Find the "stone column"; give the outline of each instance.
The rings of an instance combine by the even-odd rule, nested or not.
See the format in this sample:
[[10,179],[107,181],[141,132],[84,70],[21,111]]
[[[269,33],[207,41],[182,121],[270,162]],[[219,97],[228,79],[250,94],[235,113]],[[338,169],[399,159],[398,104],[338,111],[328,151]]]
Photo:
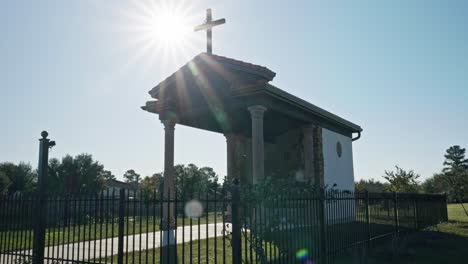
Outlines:
[[[174,185],[174,179],[175,175],[174,168],[174,140],[175,122],[173,121],[165,120],[161,122],[164,124],[165,134],[164,157],[164,184],[163,195],[166,200],[168,198],[173,199],[175,194]],[[171,204],[169,211],[166,207],[163,211],[163,221],[167,220],[169,225],[169,229],[174,229],[172,228],[175,223],[174,210],[174,206]]]
[[[227,181],[232,182],[233,178],[239,177],[236,172],[236,135],[232,134],[225,134],[226,139],[227,155]],[[232,209],[231,204],[228,204],[226,209],[227,209],[226,215],[228,221],[232,221]]]
[[314,130],[315,126],[313,125],[308,125],[303,128],[303,137],[304,159],[304,173],[305,179],[307,179],[313,186],[315,183],[315,170],[314,147]]
[[176,257],[175,232],[175,212],[174,203],[168,201],[168,197],[172,200],[175,196],[174,183],[174,179],[175,175],[174,170],[174,138],[175,122],[171,120],[163,120],[165,134],[164,157],[164,183],[163,196],[166,201],[163,202],[163,213],[161,221],[162,243],[160,259],[161,263],[177,263]]
[[314,173],[315,183],[317,187],[323,188],[324,186],[324,164],[323,149],[322,132],[322,128],[318,126],[316,126],[313,130],[314,152]]
[[259,105],[248,107],[248,109],[251,115],[252,125],[252,154],[253,180],[253,184],[257,184],[259,180],[264,178],[264,142],[263,119],[264,113],[267,109],[266,107]]
[[234,177],[238,177],[235,172],[235,162],[236,150],[235,143],[236,139],[234,134],[225,134],[226,139],[227,155],[227,175],[228,179],[232,180]]

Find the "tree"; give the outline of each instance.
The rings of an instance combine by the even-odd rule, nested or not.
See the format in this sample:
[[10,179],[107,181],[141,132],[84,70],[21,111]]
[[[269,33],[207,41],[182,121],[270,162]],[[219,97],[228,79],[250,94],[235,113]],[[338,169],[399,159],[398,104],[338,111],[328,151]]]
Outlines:
[[385,176],[382,177],[389,182],[389,191],[396,192],[416,192],[418,189],[418,184],[417,179],[420,176],[412,170],[407,171],[395,165],[397,171],[385,171]]
[[64,184],[63,190],[68,193],[75,193],[79,192],[79,185],[80,187],[79,178],[80,178],[78,170],[77,165],[74,160],[74,158],[70,155],[65,155],[67,156],[63,157],[61,163],[59,171],[60,175],[59,177],[63,180]]
[[154,194],[159,195],[162,189],[163,182],[163,178],[162,173],[156,173],[151,176],[147,176],[143,179],[139,185],[139,188],[144,197],[149,197],[154,198],[153,196]]
[[208,167],[204,167],[200,168],[193,164],[188,164],[187,166],[183,165],[175,165],[175,187],[178,195],[180,198],[183,194],[186,197],[192,195],[205,194],[214,190],[219,187],[217,180],[217,175],[212,168]]
[[126,182],[131,183],[139,184],[141,179],[140,178],[140,174],[136,173],[135,170],[131,169],[125,172],[123,176]]
[[49,160],[48,173],[48,191],[51,193],[76,193],[81,192],[92,193],[96,193],[102,190],[104,178],[108,172],[104,170],[103,165],[93,159],[92,155],[88,154],[81,154],[74,157],[70,155],[63,157],[61,161],[54,159]]
[[37,181],[37,173],[33,169],[31,165],[23,162],[21,162],[17,165],[13,163],[9,162],[0,163],[0,170],[8,179],[9,183],[7,191],[7,194],[13,194],[19,192],[29,192],[33,191],[36,185]]
[[103,185],[103,178],[104,166],[98,162],[93,160],[92,155],[88,154],[81,154],[76,156],[74,160],[78,173],[79,177],[80,191],[85,192],[95,192],[101,190]]
[[421,188],[424,193],[443,193],[448,192],[448,187],[445,179],[445,175],[442,173],[438,173],[427,179],[421,184]]
[[53,158],[49,160],[48,167],[48,169],[47,190],[51,193],[64,193],[65,191],[65,180],[63,176],[63,173],[61,173],[62,167],[61,161],[55,158]]
[[111,171],[107,170],[104,170],[102,173],[102,177],[104,181],[112,180],[116,180],[115,174],[114,176]]
[[355,190],[358,191],[363,191],[367,190],[369,192],[380,193],[385,191],[389,188],[389,184],[387,183],[383,183],[379,181],[372,179],[367,180],[361,179],[360,181],[355,183]]
[[6,175],[5,172],[1,171],[0,172],[0,197],[7,193],[8,189],[8,188],[11,183],[9,179]]
[[449,147],[446,151],[445,158],[443,171],[446,184],[447,184],[448,188],[449,199],[453,201],[454,200],[463,201],[464,199],[468,199],[468,159],[465,158],[465,154],[466,150],[457,145]]
[[450,200],[454,201],[455,200],[461,202],[468,198],[468,170],[466,169],[457,169],[445,173],[445,179],[449,188],[447,189],[449,189],[448,193]]
[[468,169],[468,159],[465,158],[465,155],[466,149],[456,145],[450,147],[446,150],[446,154],[443,156],[445,157],[443,172],[450,172],[455,170],[457,171],[464,170]]

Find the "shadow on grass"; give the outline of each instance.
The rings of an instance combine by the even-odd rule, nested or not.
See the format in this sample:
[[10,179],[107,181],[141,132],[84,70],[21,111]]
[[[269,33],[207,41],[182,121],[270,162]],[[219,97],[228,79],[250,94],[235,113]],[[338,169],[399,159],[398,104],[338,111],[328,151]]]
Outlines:
[[[322,251],[320,235],[320,230],[318,226],[305,226],[307,227],[286,228],[283,230],[274,230],[261,234],[262,242],[268,246],[271,242],[278,250],[277,255],[280,259],[285,258],[290,262],[295,263],[297,254],[303,251],[307,252],[308,258],[316,262]],[[327,226],[327,235],[326,239],[327,245],[327,251],[331,254],[341,254],[349,246],[357,243],[366,241],[368,237],[368,233],[369,227],[373,237],[381,236],[387,234],[391,234],[395,229],[392,225],[373,223],[369,224],[361,222],[351,222],[332,225]],[[386,239],[391,239],[391,236],[387,236]]]
[[372,244],[369,250],[369,254],[367,262],[365,256],[365,247],[349,249],[340,256],[332,260],[331,263],[339,264],[344,263],[381,263],[385,264],[389,263],[416,264],[443,264],[447,263],[460,264],[464,264],[468,263],[468,258],[467,254],[468,246],[468,223],[446,223],[418,232],[410,233],[395,239],[383,239]]
[[[368,224],[360,222],[353,222],[328,227],[328,234],[327,238],[330,263],[409,263],[423,263],[427,264],[436,263],[468,263],[468,223],[445,223],[419,231],[412,229],[413,223],[408,222],[407,226],[400,226],[400,233],[397,238],[393,233],[395,229],[393,225],[373,223],[369,226],[372,232],[372,237],[383,236],[372,241],[368,248],[367,237]],[[316,227],[306,227],[273,232],[264,234],[264,241],[268,241],[276,245],[286,258],[294,261],[296,253],[303,249],[307,250],[310,259],[316,261],[321,252],[320,248],[319,231]]]

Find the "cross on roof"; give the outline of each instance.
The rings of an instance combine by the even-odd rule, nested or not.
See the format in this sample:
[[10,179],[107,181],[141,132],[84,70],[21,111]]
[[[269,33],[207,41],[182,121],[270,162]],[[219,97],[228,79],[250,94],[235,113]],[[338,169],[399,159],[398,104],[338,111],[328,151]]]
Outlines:
[[225,18],[213,21],[212,18],[212,14],[211,9],[207,9],[206,12],[206,21],[205,23],[195,27],[194,31],[206,30],[207,34],[207,52],[208,54],[212,54],[212,28],[219,25],[223,24],[226,22]]

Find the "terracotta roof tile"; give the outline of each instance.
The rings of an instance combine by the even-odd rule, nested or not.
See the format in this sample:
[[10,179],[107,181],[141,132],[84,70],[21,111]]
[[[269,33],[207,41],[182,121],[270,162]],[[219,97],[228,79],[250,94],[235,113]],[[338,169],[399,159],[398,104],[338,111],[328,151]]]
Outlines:
[[161,84],[170,83],[174,79],[177,72],[181,71],[188,66],[191,62],[199,60],[203,58],[204,59],[208,58],[220,63],[229,64],[239,68],[239,70],[246,71],[258,75],[263,78],[267,81],[271,81],[275,76],[277,74],[266,67],[226,57],[207,53],[204,52],[199,54],[183,66],[181,67],[175,72],[161,82],[156,86],[149,91],[149,93],[153,98],[157,98]]
[[250,63],[230,58],[212,54],[202,53],[197,56],[208,56],[218,61],[223,61],[227,63],[242,66],[248,68],[255,69],[255,70],[264,72],[267,76],[270,76],[269,81],[270,81],[275,77],[276,73],[275,73],[269,69],[267,67]]

